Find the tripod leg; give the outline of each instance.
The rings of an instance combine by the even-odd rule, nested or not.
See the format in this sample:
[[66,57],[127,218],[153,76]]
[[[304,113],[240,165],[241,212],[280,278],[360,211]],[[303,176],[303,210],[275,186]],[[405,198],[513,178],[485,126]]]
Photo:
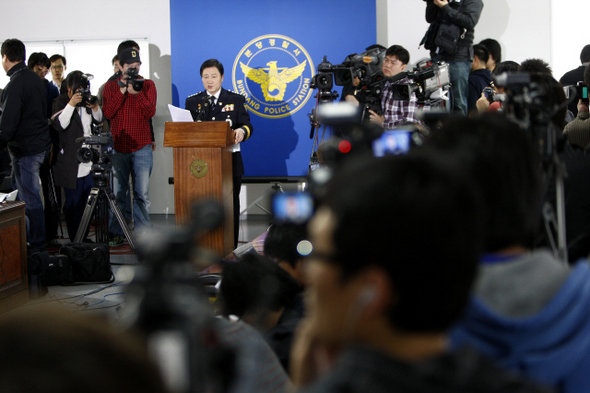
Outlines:
[[120,209],[116,203],[115,197],[113,193],[109,187],[105,191],[109,204],[113,213],[116,217],[120,225],[129,244],[132,251],[135,252],[136,250],[135,238],[133,234],[130,230],[128,226]]
[[49,197],[51,211],[54,217],[56,227],[56,236],[58,227],[61,231],[61,236],[63,239],[63,230],[60,224],[60,207],[58,203],[58,197],[53,175],[53,171],[50,165],[47,169],[47,185]]
[[97,202],[99,192],[99,188],[92,188],[87,201],[82,218],[77,231],[74,241],[76,243],[82,242],[89,225],[91,217]]

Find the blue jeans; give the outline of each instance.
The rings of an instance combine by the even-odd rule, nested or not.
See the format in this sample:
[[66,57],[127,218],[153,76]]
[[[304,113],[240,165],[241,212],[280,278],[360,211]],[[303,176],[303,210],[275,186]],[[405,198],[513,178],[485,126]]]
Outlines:
[[[129,190],[129,176],[131,176],[133,187],[133,216],[136,233],[151,227],[150,215],[149,186],[149,178],[151,174],[153,163],[152,146],[148,143],[146,146],[132,153],[122,153],[114,150],[112,155],[113,173],[113,190],[117,204],[122,212],[124,213],[127,208],[127,200],[126,195]],[[109,232],[114,235],[122,235],[123,232],[114,214],[110,211],[109,220]]]
[[49,152],[44,152],[32,156],[18,157],[12,156],[13,175],[12,180],[13,188],[18,190],[17,199],[26,202],[25,211],[29,224],[27,230],[27,240],[31,247],[38,249],[44,249],[46,240],[44,211],[42,198],[40,192],[41,188],[39,171],[41,166],[47,158]]
[[466,116],[468,111],[467,107],[468,85],[468,80],[472,63],[468,61],[462,62],[449,62],[449,73],[450,81],[452,85],[451,89],[454,103],[453,106],[455,112],[460,112]]

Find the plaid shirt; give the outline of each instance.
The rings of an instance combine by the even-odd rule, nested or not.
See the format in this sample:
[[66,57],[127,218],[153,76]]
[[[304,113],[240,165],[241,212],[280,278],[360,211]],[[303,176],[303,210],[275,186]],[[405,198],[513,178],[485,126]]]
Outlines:
[[385,82],[381,104],[383,111],[383,115],[384,119],[383,124],[383,129],[391,129],[400,124],[408,122],[419,123],[421,122],[415,118],[415,113],[418,109],[422,109],[424,107],[417,104],[417,98],[414,92],[412,94],[409,101],[395,100],[393,98],[393,92],[390,88],[391,85],[407,84],[411,82],[409,78],[404,78],[395,82]]
[[119,152],[124,153],[130,153],[138,150],[151,143],[152,139],[150,130],[149,119],[155,115],[156,109],[157,93],[154,81],[146,79],[143,88],[139,94],[135,95],[127,93],[122,95],[116,79],[107,82],[104,88],[103,95],[103,111],[106,118],[110,120],[110,127],[114,140],[114,149]]

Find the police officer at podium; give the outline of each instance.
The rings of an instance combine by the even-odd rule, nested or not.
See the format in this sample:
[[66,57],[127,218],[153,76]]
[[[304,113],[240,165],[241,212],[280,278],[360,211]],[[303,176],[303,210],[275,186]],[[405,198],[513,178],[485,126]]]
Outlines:
[[200,72],[205,90],[186,98],[185,109],[190,110],[195,121],[227,121],[234,132],[234,144],[232,148],[233,188],[234,223],[234,246],[237,247],[239,231],[240,203],[239,196],[244,170],[240,147],[240,143],[248,139],[252,134],[253,128],[245,104],[245,98],[241,95],[229,91],[221,87],[224,76],[224,67],[217,59],[208,59],[201,65]]

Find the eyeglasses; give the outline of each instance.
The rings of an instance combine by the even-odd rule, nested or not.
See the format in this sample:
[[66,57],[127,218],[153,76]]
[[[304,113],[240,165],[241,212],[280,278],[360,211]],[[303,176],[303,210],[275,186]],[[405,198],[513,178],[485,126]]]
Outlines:
[[51,69],[57,70],[61,70],[65,67],[62,65],[57,65],[55,66],[51,66]]
[[402,63],[402,62],[396,59],[391,59],[388,57],[384,57],[384,63],[388,64],[392,64],[394,66],[403,64]]

